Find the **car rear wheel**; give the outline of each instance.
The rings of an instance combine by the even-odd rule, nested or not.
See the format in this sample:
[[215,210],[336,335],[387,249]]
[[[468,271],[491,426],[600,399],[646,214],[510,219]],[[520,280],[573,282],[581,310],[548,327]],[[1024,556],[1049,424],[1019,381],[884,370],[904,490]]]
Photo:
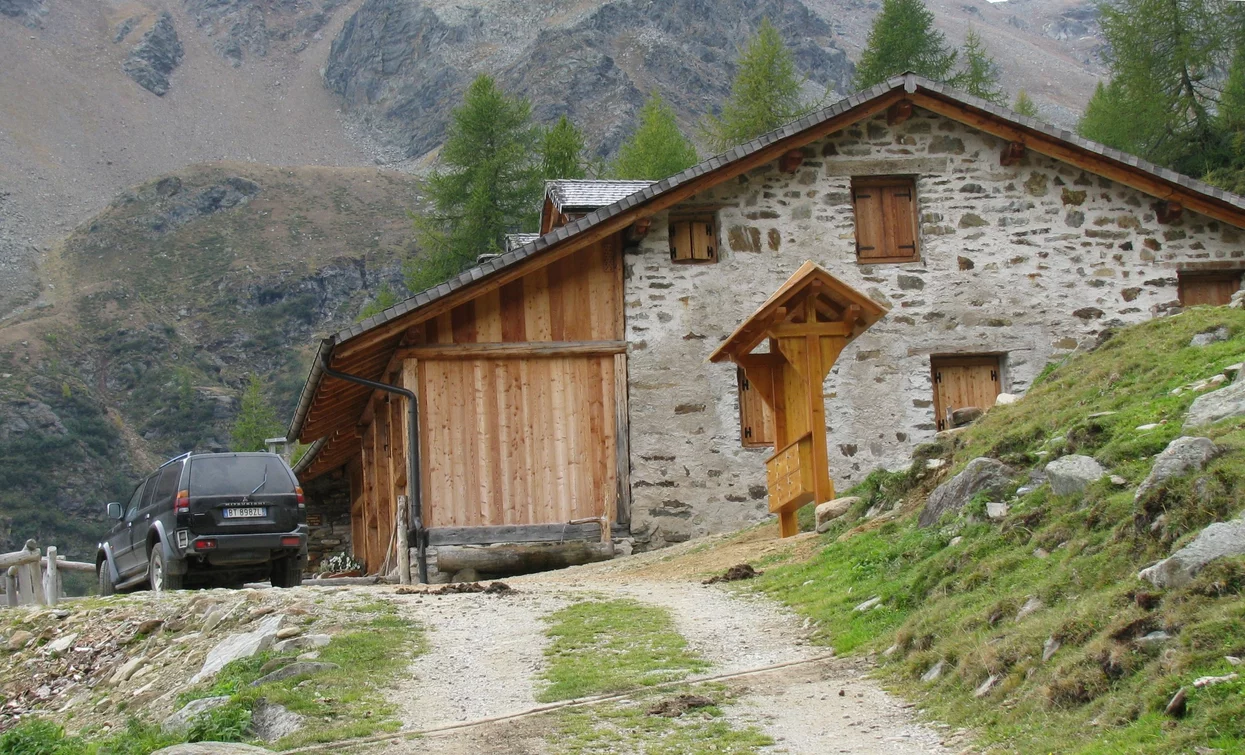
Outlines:
[[295,557],[284,557],[273,561],[271,568],[271,583],[273,587],[284,588],[296,587],[302,584],[302,573],[299,559]]
[[169,573],[162,549],[157,541],[153,546],[149,562],[149,571],[148,575],[150,588],[153,592],[161,593],[167,590],[177,590],[182,588],[183,576]]
[[115,594],[115,587],[108,563],[106,560],[100,563],[98,567],[98,577],[99,595],[103,597],[110,596]]

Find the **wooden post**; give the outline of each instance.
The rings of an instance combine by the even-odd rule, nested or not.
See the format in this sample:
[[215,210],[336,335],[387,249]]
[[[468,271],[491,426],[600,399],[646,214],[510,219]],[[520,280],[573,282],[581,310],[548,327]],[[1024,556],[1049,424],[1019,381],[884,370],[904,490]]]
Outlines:
[[616,517],[619,524],[630,524],[631,484],[630,479],[631,457],[629,445],[629,407],[628,384],[628,365],[627,354],[615,354],[614,361],[615,394],[616,461],[617,497]]
[[29,605],[33,604],[42,605],[46,604],[46,597],[43,589],[39,551],[34,540],[32,539],[27,541],[24,548],[28,560],[19,567],[18,579],[19,585],[19,602],[24,605]]
[[18,607],[18,582],[17,575],[18,567],[12,566],[5,571],[6,606],[11,607]]
[[397,495],[397,538],[399,582],[404,585],[411,584],[410,555],[408,534],[409,528],[409,510],[408,499],[406,495]]
[[46,605],[53,608],[57,605],[60,595],[60,578],[56,556],[58,549],[54,546],[49,546],[46,550],[46,566],[43,576],[43,586],[45,594]]

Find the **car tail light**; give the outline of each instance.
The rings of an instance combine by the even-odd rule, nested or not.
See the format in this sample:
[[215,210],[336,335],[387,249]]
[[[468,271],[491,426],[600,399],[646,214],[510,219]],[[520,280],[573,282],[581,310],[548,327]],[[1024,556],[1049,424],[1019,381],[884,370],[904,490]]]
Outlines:
[[296,493],[298,506],[301,508],[305,507],[305,498],[303,489],[300,487],[296,487],[295,491]]
[[281,538],[281,544],[284,546],[299,546],[301,543],[299,537],[295,536],[286,536]]
[[178,492],[174,510],[175,514],[185,513],[189,513],[190,503],[188,490],[182,490]]
[[217,541],[213,539],[203,539],[195,541],[195,550],[209,550],[217,548]]

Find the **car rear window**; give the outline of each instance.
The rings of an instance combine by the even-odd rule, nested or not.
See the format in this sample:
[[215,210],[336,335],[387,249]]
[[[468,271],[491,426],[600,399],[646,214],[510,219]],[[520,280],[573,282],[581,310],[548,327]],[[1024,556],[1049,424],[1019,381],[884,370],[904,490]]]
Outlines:
[[247,495],[264,481],[266,472],[267,480],[257,494],[288,494],[294,492],[294,484],[283,463],[277,457],[255,456],[221,456],[192,458],[189,485],[191,496]]

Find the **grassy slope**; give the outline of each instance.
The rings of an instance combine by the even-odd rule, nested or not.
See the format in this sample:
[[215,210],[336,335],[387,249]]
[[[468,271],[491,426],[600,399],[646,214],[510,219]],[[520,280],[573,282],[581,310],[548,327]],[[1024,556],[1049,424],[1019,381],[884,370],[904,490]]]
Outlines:
[[[31,431],[0,441],[0,546],[6,531],[16,545],[31,536],[76,558],[91,558],[90,547],[102,528],[102,502],[122,498],[154,461],[212,441],[228,443],[232,417],[213,396],[238,396],[249,372],[261,374],[283,421],[292,411],[316,335],[351,322],[367,298],[367,292],[322,291],[316,274],[328,265],[364,271],[373,285],[380,268],[393,270],[409,251],[410,223],[406,212],[417,208],[417,179],[370,169],[280,168],[250,164],[223,163],[191,166],[175,174],[182,187],[172,198],[161,196],[155,180],[127,192],[69,236],[52,257],[45,271],[56,304],[0,326],[0,426],[8,401],[35,400],[49,405],[69,431],[66,435]],[[201,192],[234,177],[254,182],[261,190],[247,203],[179,224],[160,221]],[[65,516],[81,506],[90,516]]]
[[[823,538],[824,544],[809,561],[772,568],[753,587],[777,597],[818,622],[820,641],[842,651],[893,651],[880,657],[884,676],[905,694],[918,697],[933,716],[978,729],[982,742],[1015,752],[1149,753],[1191,752],[1199,745],[1237,752],[1245,748],[1245,683],[1238,681],[1194,691],[1192,680],[1233,670],[1223,656],[1245,654],[1245,558],[1213,563],[1190,588],[1160,593],[1134,575],[1189,540],[1206,524],[1234,516],[1245,507],[1245,421],[1229,421],[1204,431],[1225,449],[1205,472],[1180,479],[1134,504],[1134,489],[1149,471],[1153,456],[1177,436],[1193,393],[1171,394],[1173,388],[1210,376],[1245,357],[1245,311],[1199,308],[1122,331],[1097,351],[1075,357],[1052,372],[1018,404],[996,408],[972,428],[940,444],[921,448],[911,471],[895,474],[877,473],[852,492],[873,501],[900,501],[904,515],[885,523],[843,522]],[[994,456],[1025,470],[1067,453],[1092,455],[1129,484],[1120,488],[1103,479],[1078,497],[1055,498],[1046,486],[1014,499],[1006,520],[996,525],[949,519],[926,531],[915,527],[915,514],[931,488],[977,456]],[[1192,335],[1220,325],[1229,327],[1231,340],[1200,348],[1187,346]],[[1169,720],[1161,710],[1181,686],[1189,687],[1188,717]],[[1134,640],[1154,630],[1168,631],[1175,639],[1148,647]],[[923,470],[925,458],[947,458],[950,471],[939,477]],[[946,662],[942,678],[923,684],[921,675],[940,659]],[[1018,621],[1016,612],[1032,596],[1044,606]],[[980,699],[973,691],[992,675],[998,684]],[[877,595],[882,607],[861,612],[854,607]],[[1043,663],[1044,645],[1052,638],[1062,646]],[[1165,422],[1152,432],[1137,431],[1139,425]]]

